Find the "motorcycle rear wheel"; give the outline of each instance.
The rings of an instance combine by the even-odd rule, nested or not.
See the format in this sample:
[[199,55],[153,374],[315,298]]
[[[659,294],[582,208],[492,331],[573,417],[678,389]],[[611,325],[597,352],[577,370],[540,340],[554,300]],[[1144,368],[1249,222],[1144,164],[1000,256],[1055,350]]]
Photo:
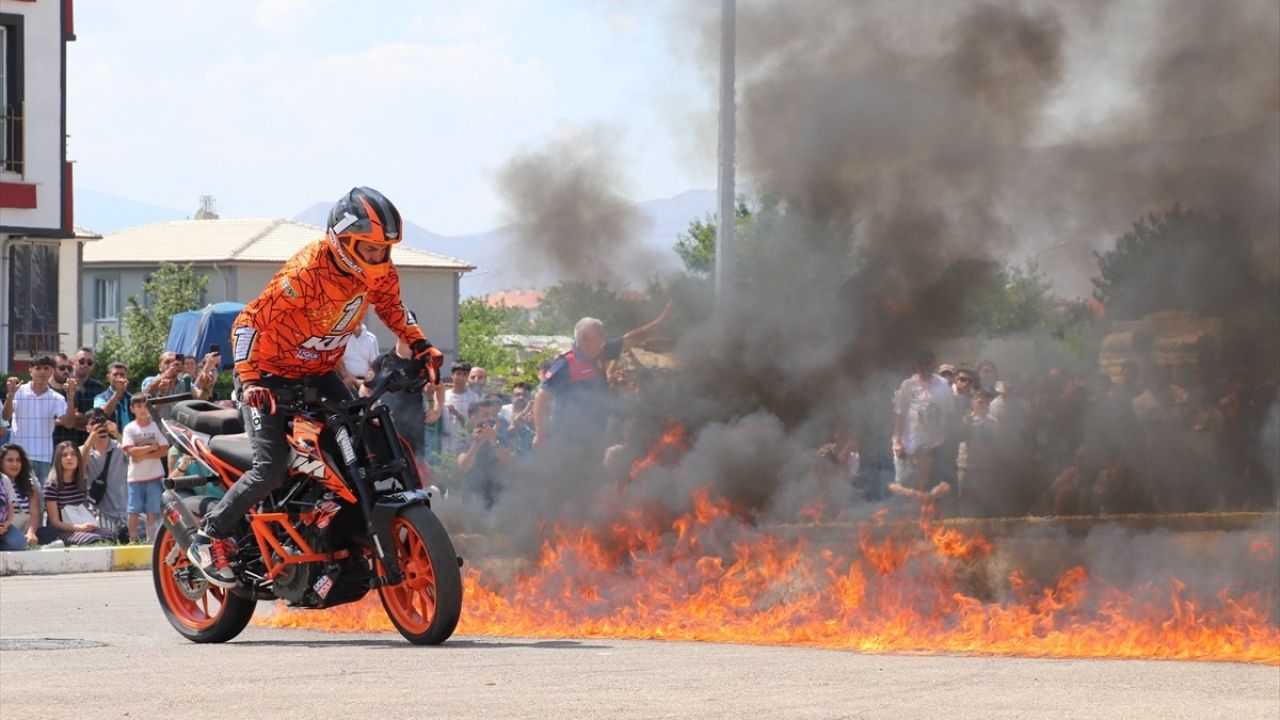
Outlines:
[[462,597],[462,581],[455,550],[444,527],[430,509],[422,505],[410,505],[400,510],[392,524],[393,545],[404,579],[400,584],[379,588],[383,606],[392,622],[403,636],[412,643],[423,645],[441,644],[452,635],[460,616]]
[[[161,524],[155,538],[152,561],[152,571],[155,590],[166,619],[184,637],[196,643],[220,643],[233,639],[247,626],[254,612],[256,600],[210,584],[202,578],[176,544],[167,527]],[[178,555],[173,566],[164,561],[175,549]]]

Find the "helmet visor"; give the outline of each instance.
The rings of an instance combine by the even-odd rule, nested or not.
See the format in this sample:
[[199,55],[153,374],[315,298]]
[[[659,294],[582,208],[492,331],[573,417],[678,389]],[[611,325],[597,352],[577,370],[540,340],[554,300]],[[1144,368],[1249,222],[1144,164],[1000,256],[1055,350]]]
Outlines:
[[373,238],[361,237],[357,235],[344,235],[342,239],[352,255],[362,264],[368,266],[375,266],[389,262],[390,256],[391,244]]

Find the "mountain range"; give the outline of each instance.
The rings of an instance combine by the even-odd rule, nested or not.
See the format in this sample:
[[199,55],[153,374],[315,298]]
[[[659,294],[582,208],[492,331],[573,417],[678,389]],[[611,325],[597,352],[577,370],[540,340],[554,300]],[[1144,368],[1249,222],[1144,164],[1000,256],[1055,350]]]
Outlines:
[[[496,291],[521,287],[535,287],[548,284],[532,278],[509,257],[509,243],[514,241],[514,225],[505,225],[488,231],[450,236],[439,234],[406,219],[404,241],[411,247],[460,259],[476,266],[476,270],[464,275],[461,281],[461,297],[483,296]],[[669,258],[672,267],[678,267],[679,261],[672,248],[679,234],[686,230],[691,220],[704,217],[715,211],[716,195],[715,190],[689,190],[668,198],[654,199],[639,203],[637,208],[645,220],[645,229],[637,240],[642,247],[656,252],[660,258]],[[78,186],[74,191],[76,225],[104,234],[149,223],[190,218],[194,213],[132,200]],[[326,222],[331,202],[318,202],[292,216],[294,220],[320,226]]]
[[[461,282],[461,297],[483,296],[501,290],[524,287],[536,287],[547,284],[545,280],[534,278],[509,257],[510,243],[515,242],[515,226],[510,224],[482,232],[452,236],[440,235],[406,219],[404,241],[411,247],[460,259],[476,266],[476,270],[463,276]],[[689,190],[668,198],[655,199],[638,203],[636,207],[644,219],[644,230],[637,240],[643,248],[656,252],[660,258],[669,259],[672,267],[678,267],[680,261],[674,252],[673,247],[679,234],[686,231],[691,220],[703,218],[715,211],[716,194],[715,190]],[[321,226],[326,222],[330,204],[321,202],[311,206],[292,218],[298,221]]]

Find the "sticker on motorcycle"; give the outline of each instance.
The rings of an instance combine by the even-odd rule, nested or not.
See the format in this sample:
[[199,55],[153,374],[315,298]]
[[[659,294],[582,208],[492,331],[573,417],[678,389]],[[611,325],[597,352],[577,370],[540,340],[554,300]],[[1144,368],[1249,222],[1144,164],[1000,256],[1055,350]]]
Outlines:
[[296,473],[308,475],[315,478],[323,480],[327,477],[325,471],[326,465],[322,460],[314,459],[308,457],[300,454],[295,451],[290,461],[290,469]]

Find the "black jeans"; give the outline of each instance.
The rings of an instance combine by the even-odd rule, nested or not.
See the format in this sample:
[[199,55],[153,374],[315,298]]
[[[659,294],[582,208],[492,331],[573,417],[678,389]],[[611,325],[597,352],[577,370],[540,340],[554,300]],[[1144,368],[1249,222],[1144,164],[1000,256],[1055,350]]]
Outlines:
[[[282,485],[287,476],[293,451],[285,436],[291,419],[282,409],[275,413],[242,405],[241,410],[247,435],[251,441],[253,453],[253,467],[242,475],[208,514],[205,519],[205,528],[214,537],[232,537],[248,511]],[[336,401],[346,401],[352,398],[351,393],[335,371],[324,375],[301,379],[289,379],[267,375],[257,384],[272,390],[305,385],[315,387],[322,397]]]

